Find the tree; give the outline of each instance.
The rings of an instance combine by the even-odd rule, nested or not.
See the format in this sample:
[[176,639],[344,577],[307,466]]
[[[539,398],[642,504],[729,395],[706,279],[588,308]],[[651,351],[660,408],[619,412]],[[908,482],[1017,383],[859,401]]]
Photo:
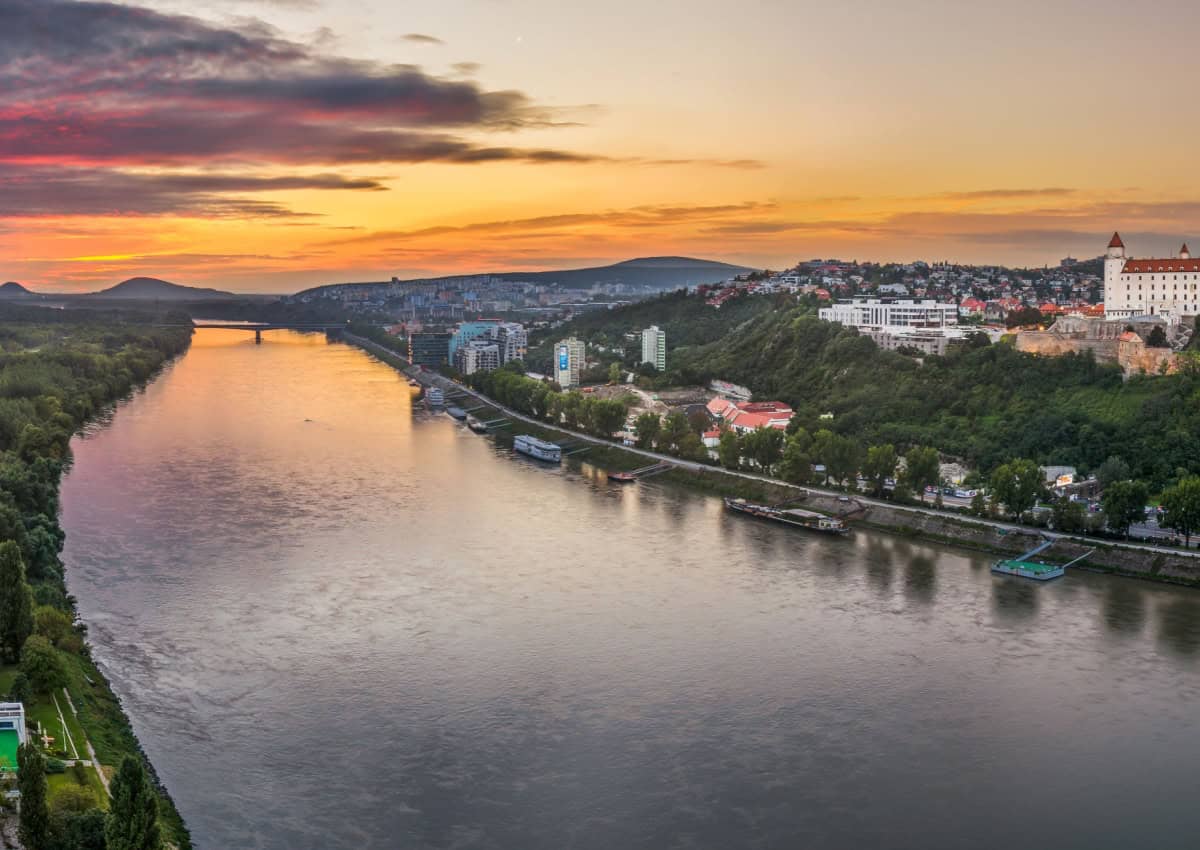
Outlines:
[[1184,536],[1185,546],[1190,545],[1190,537],[1200,526],[1200,477],[1193,476],[1181,480],[1178,484],[1165,490],[1162,495],[1162,505],[1165,510],[1165,516],[1161,524]]
[[940,460],[937,450],[933,448],[916,446],[909,450],[905,456],[905,477],[910,487],[920,495],[920,500],[924,502],[925,488],[940,483]]
[[1115,456],[1110,456],[1096,469],[1096,477],[1101,489],[1106,489],[1113,483],[1131,478],[1131,471],[1129,466],[1122,458]]
[[28,678],[23,672],[18,672],[13,679],[9,694],[9,699],[13,702],[28,703],[32,697],[32,689]]
[[663,421],[656,442],[657,449],[662,452],[678,452],[678,447],[687,434],[693,433],[686,414],[680,411],[676,411],[667,415]]
[[1052,506],[1052,518],[1053,526],[1056,530],[1068,533],[1077,533],[1086,530],[1086,513],[1081,502],[1071,500],[1064,496],[1056,500]]
[[979,517],[983,517],[987,515],[988,508],[985,496],[981,490],[976,490],[974,495],[971,499],[969,510],[972,515]]
[[618,400],[600,399],[595,401],[591,408],[591,429],[596,435],[608,438],[624,424],[626,416],[626,407]]
[[993,506],[1004,504],[1013,519],[1018,521],[1023,514],[1034,506],[1043,490],[1043,481],[1040,467],[1029,459],[1015,459],[995,469],[990,479],[991,499]]
[[780,430],[766,427],[760,427],[742,437],[743,451],[761,470],[768,471],[781,459],[784,438],[784,432]]
[[742,452],[741,441],[737,433],[731,429],[722,432],[718,445],[718,458],[722,467],[733,470],[739,469],[740,465]]
[[860,456],[860,445],[851,438],[835,434],[828,444],[826,457],[825,461],[828,475],[838,482],[843,484],[848,480],[852,480],[858,471]]
[[21,653],[20,671],[25,674],[33,691],[40,694],[46,694],[66,685],[66,671],[60,654],[45,637],[40,635],[31,635],[26,641]]
[[14,660],[19,656],[22,646],[33,630],[33,595],[26,578],[25,568],[20,549],[14,540],[6,540],[0,547],[0,650],[8,660]]
[[126,754],[110,786],[111,800],[106,822],[105,833],[107,850],[158,850],[161,846],[160,829],[157,820],[158,800],[140,759]]
[[1105,521],[1110,530],[1127,537],[1129,528],[1133,523],[1144,519],[1146,502],[1149,497],[1148,488],[1142,481],[1117,481],[1106,489],[1102,496],[1102,506],[1105,516]]
[[35,608],[33,613],[34,623],[34,632],[44,636],[58,647],[65,638],[74,633],[72,618],[66,612],[52,606],[43,605]]
[[827,486],[830,477],[829,458],[833,450],[833,444],[836,436],[829,429],[819,429],[812,437],[810,452],[816,462],[824,467],[824,482]]
[[106,850],[105,833],[105,812],[97,807],[80,813],[66,812],[56,815],[55,824],[58,835],[58,846],[64,850]]
[[635,421],[636,441],[636,447],[644,450],[653,448],[656,439],[659,433],[661,425],[661,419],[657,413],[646,412],[639,415]]
[[879,446],[873,446],[869,448],[863,466],[863,474],[873,487],[873,491],[876,496],[881,496],[887,479],[894,476],[898,460],[895,448],[891,443]]
[[1170,347],[1165,332],[1161,326],[1156,325],[1149,334],[1146,341],[1147,346],[1161,348]]
[[19,835],[26,850],[48,850],[51,841],[50,816],[47,801],[47,785],[45,771],[45,759],[33,743],[19,745],[17,754],[18,768],[18,786],[21,796]]
[[811,442],[806,432],[800,431],[788,437],[783,450],[779,473],[785,481],[795,484],[804,484],[809,482],[812,476],[812,460],[808,452],[808,447]]
[[609,368],[608,376],[611,383],[620,383],[622,375],[621,364],[618,362],[613,362]]

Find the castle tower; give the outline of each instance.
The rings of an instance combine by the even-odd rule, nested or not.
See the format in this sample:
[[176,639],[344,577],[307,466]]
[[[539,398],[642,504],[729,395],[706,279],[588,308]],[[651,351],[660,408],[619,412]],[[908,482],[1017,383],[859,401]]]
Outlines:
[[1188,247],[1186,243],[1184,243],[1181,249],[1179,256],[1180,259],[1190,259],[1191,257]]
[[1104,261],[1104,301],[1106,313],[1116,309],[1125,309],[1122,302],[1126,299],[1126,293],[1120,292],[1118,284],[1120,275],[1126,262],[1125,246],[1118,233],[1115,231],[1108,245]]

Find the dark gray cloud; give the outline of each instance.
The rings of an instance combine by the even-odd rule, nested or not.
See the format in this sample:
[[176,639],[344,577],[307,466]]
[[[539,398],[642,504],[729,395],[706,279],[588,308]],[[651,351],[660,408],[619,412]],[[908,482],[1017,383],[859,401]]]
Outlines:
[[331,174],[303,176],[263,177],[253,175],[196,173],[148,174],[106,169],[15,165],[0,165],[0,218],[58,216],[172,215],[202,217],[290,218],[306,216],[276,202],[238,196],[244,194],[306,189],[379,191],[385,188],[375,180],[347,178]]
[[513,159],[536,163],[593,161],[594,157],[563,151],[488,146],[449,134],[552,126],[566,122],[556,111],[536,105],[523,91],[485,89],[475,81],[435,76],[415,66],[371,62],[327,54],[318,47],[287,40],[261,21],[221,27],[195,18],[115,3],[65,0],[0,0],[0,157],[36,161],[161,163],[186,158],[251,162],[306,163],[418,161],[441,158],[458,163]]

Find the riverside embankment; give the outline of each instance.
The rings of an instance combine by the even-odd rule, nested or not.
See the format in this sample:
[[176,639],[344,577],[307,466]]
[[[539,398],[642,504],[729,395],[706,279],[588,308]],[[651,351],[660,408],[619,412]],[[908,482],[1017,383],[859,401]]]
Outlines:
[[1173,548],[1075,536],[1002,521],[951,513],[922,505],[904,505],[854,494],[849,506],[844,492],[808,486],[802,487],[752,472],[733,471],[648,450],[616,445],[611,441],[553,425],[512,410],[475,391],[435,373],[414,368],[395,353],[365,338],[347,334],[345,338],[424,384],[436,384],[445,390],[465,393],[512,418],[547,432],[553,432],[603,448],[608,456],[624,454],[631,459],[628,469],[650,460],[671,462],[676,468],[665,479],[724,495],[745,495],[779,501],[802,498],[808,508],[839,515],[857,507],[852,520],[854,526],[1007,556],[1022,554],[1046,539],[1054,539],[1055,545],[1040,557],[1050,562],[1064,564],[1087,555],[1075,568],[1168,583],[1200,586],[1200,555]]

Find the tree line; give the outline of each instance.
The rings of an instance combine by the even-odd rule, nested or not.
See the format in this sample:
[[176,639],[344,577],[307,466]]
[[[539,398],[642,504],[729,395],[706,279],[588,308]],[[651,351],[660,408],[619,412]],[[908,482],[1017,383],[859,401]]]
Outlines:
[[[185,351],[190,341],[190,328],[153,328],[142,315],[26,309],[0,312],[0,660],[18,666],[7,698],[28,704],[42,700],[70,685],[82,711],[101,711],[78,686],[81,679],[94,673],[84,627],[77,623],[72,599],[67,595],[60,558],[64,537],[59,521],[59,483],[70,456],[69,439],[85,422],[153,376],[171,358]],[[123,757],[112,783],[113,796],[106,813],[81,773],[79,783],[48,795],[46,772],[62,772],[62,751],[45,752],[33,734],[18,752],[18,783],[21,794],[20,836],[27,850],[139,850],[160,846],[160,809],[176,846],[190,847],[187,833],[173,808],[160,795],[123,717],[109,718],[118,727]],[[114,699],[107,710],[120,713]]]

